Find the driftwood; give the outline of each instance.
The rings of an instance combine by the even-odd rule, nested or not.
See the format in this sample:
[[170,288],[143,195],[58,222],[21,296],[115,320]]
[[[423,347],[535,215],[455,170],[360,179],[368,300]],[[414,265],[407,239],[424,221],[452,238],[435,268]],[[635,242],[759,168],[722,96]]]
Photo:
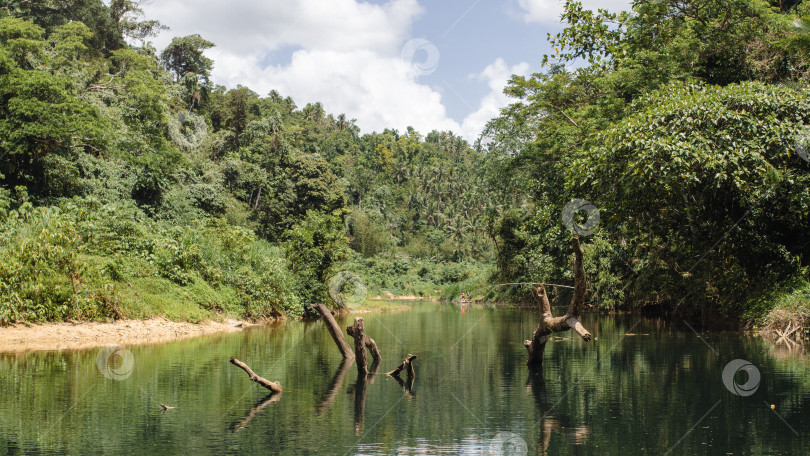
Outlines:
[[272,382],[264,378],[259,376],[252,371],[249,366],[242,362],[234,358],[230,358],[230,362],[244,370],[249,376],[251,381],[255,382],[268,389],[274,393],[282,393],[283,391],[282,387],[280,382]]
[[551,334],[557,332],[561,332],[572,329],[587,342],[591,341],[592,335],[579,323],[579,318],[584,308],[586,289],[586,282],[583,261],[584,252],[576,235],[572,240],[572,245],[574,252],[574,259],[573,263],[575,275],[574,295],[569,306],[567,313],[561,317],[554,317],[551,312],[551,308],[549,300],[543,285],[536,286],[535,290],[540,306],[541,320],[533,335],[532,340],[525,340],[524,344],[528,351],[528,356],[527,364],[531,366],[542,366],[543,352]]
[[[784,331],[780,331],[777,329],[773,330],[780,336],[777,341],[776,344],[782,343],[784,341],[785,345],[788,345],[788,342],[795,344],[801,343],[801,337],[803,330],[802,325],[796,324],[794,328],[794,322],[788,322],[788,324]],[[796,332],[795,341],[791,336]]]
[[415,374],[413,363],[417,358],[417,356],[412,354],[408,354],[406,358],[398,367],[391,371],[386,374],[393,377],[398,378],[401,371],[406,370],[408,378],[410,379],[414,378]]
[[329,309],[322,304],[312,304],[312,307],[317,310],[323,319],[332,337],[345,359],[353,359],[355,356],[350,346],[346,340],[340,328]]
[[364,328],[364,321],[362,317],[356,317],[350,334],[354,339],[355,351],[355,358],[357,362],[358,375],[363,377],[368,373],[368,369],[366,349],[364,341],[365,337]]

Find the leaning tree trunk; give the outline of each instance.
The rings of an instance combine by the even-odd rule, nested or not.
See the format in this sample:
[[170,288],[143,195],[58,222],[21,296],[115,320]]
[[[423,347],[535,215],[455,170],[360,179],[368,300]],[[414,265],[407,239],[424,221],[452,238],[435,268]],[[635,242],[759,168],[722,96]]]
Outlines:
[[543,285],[536,286],[535,291],[539,301],[541,316],[541,320],[531,339],[524,341],[529,356],[527,364],[531,366],[542,366],[543,354],[547,341],[552,333],[565,331],[572,329],[588,343],[593,337],[579,322],[579,318],[584,308],[586,289],[586,282],[583,261],[584,252],[576,235],[572,240],[572,245],[574,252],[574,259],[573,263],[575,275],[574,295],[565,316],[557,317],[552,316],[550,303]]
[[329,309],[322,304],[312,304],[312,306],[322,317],[332,337],[344,358],[346,360],[353,359],[355,356],[350,346],[344,337],[340,328]]

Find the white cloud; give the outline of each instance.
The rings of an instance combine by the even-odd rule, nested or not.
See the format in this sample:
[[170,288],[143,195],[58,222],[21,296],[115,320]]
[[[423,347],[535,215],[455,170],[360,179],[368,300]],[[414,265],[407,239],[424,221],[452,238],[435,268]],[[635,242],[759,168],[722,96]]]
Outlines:
[[[381,5],[349,0],[253,0],[237,2],[223,2],[219,0],[177,0],[150,3],[144,7],[147,17],[156,18],[172,28],[155,40],[155,46],[161,50],[173,37],[198,33],[217,45],[206,53],[214,60],[213,82],[232,88],[241,83],[264,96],[272,89],[293,98],[299,106],[320,100],[328,113],[344,113],[350,118],[356,118],[364,132],[394,128],[401,131],[410,125],[424,134],[434,129],[453,131],[474,142],[485,123],[508,102],[501,92],[511,72],[528,72],[528,64],[523,64],[510,68],[500,59],[474,77],[489,84],[490,93],[484,97],[477,110],[458,123],[448,116],[440,91],[421,82],[418,65],[402,59],[401,50],[410,37],[411,26],[423,11],[417,0],[391,0]],[[281,49],[295,49],[289,61],[266,65],[268,54]]]
[[504,95],[503,90],[511,76],[515,74],[527,76],[531,73],[529,64],[524,62],[510,67],[503,59],[498,59],[488,66],[479,74],[471,76],[477,79],[487,81],[490,91],[482,100],[477,110],[466,117],[463,122],[461,132],[462,136],[470,140],[476,139],[486,125],[489,120],[499,115],[501,109],[515,101]]
[[[559,22],[565,1],[563,0],[518,0],[518,4],[522,10],[522,18],[527,22],[548,23]],[[592,10],[605,9],[614,12],[629,10],[631,4],[630,0],[582,0],[583,8]]]
[[171,27],[171,33],[163,34],[155,43],[160,49],[169,43],[170,37],[199,33],[218,46],[238,55],[249,55],[259,50],[272,51],[286,46],[347,51],[365,49],[392,54],[399,50],[403,36],[407,34],[414,19],[424,11],[417,0],[391,0],[383,5],[374,5],[353,0],[253,0],[233,2],[224,2],[220,0],[178,0],[170,1],[151,2],[144,7],[147,17],[155,17]]
[[283,94],[290,94],[299,106],[316,101],[322,102],[328,112],[345,113],[351,118],[356,118],[363,131],[381,131],[385,128],[397,128],[401,130],[410,125],[423,133],[437,128],[459,130],[459,125],[447,116],[440,94],[429,87],[418,83],[417,70],[409,63],[397,57],[382,56],[366,50],[344,52],[327,50],[299,50],[294,53],[289,64],[260,69],[256,61],[244,61],[237,59],[230,64],[231,57],[222,55],[218,59],[235,71],[228,76],[233,80],[248,80],[253,90],[263,94],[274,88]]

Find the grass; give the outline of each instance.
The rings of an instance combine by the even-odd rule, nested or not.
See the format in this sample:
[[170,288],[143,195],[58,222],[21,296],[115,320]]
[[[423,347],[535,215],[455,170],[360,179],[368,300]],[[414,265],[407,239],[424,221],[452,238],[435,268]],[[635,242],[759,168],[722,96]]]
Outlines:
[[762,322],[763,333],[773,333],[784,330],[789,327],[802,327],[798,332],[804,338],[810,337],[810,281],[802,278],[782,286],[776,293],[772,308],[766,315]]
[[131,280],[132,288],[125,284],[120,296],[125,303],[127,315],[131,318],[143,319],[155,316],[161,316],[174,321],[188,321],[194,323],[206,320],[221,320],[227,317],[240,318],[239,305],[236,292],[231,286],[220,286],[215,288],[203,280],[197,279],[189,285],[182,287],[166,279],[156,278],[139,278]]

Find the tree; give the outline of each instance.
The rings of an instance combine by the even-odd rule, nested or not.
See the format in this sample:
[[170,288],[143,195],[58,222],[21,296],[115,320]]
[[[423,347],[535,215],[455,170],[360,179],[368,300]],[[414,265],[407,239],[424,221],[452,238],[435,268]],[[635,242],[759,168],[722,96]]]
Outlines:
[[149,37],[155,36],[160,30],[169,30],[157,20],[139,20],[144,14],[141,6],[142,0],[111,0],[109,7],[110,15],[115,25],[119,36],[122,41],[128,38],[142,41]]
[[[78,189],[75,180],[78,174],[74,160],[81,149],[98,150],[104,146],[105,120],[99,116],[98,110],[78,97],[72,80],[68,77],[48,70],[35,68],[31,61],[48,68],[51,63],[46,51],[49,45],[42,39],[43,30],[29,22],[8,17],[0,19],[0,159],[7,186],[28,185],[32,194],[39,196],[76,193]],[[84,48],[81,39],[84,28],[69,25],[57,30],[65,39],[61,55],[67,56],[66,46],[79,53]],[[70,36],[77,36],[77,41],[71,41]]]
[[[622,299],[625,304],[672,303],[678,289],[693,289],[700,297],[688,301],[693,308],[708,305],[717,308],[756,293],[749,279],[769,269],[774,274],[757,285],[760,289],[794,271],[804,254],[785,244],[784,237],[799,225],[791,221],[788,230],[773,227],[774,238],[760,231],[772,223],[757,217],[765,207],[784,207],[771,199],[782,185],[799,178],[774,179],[775,156],[785,156],[797,136],[802,102],[795,91],[739,82],[758,80],[768,83],[807,80],[809,37],[801,17],[807,13],[803,5],[795,9],[759,0],[708,2],[701,0],[636,0],[630,12],[587,11],[578,1],[566,1],[562,18],[568,24],[560,34],[547,36],[555,53],[543,57],[548,72],[527,77],[513,76],[504,92],[516,100],[488,124],[482,143],[488,149],[485,165],[488,190],[500,204],[521,208],[518,213],[502,217],[497,232],[500,271],[504,279],[555,279],[567,275],[567,257],[558,247],[566,234],[560,215],[567,203],[576,198],[592,199],[603,212],[601,229],[610,230],[595,235],[585,261],[595,289],[622,296],[621,285],[633,284]],[[722,236],[724,249],[691,272],[689,267]],[[787,200],[804,210],[803,198],[781,189]],[[589,65],[570,71],[562,65],[585,58]],[[514,238],[520,232],[523,245],[515,249],[505,241]],[[748,247],[737,234],[746,234],[754,245]],[[749,283],[752,288],[730,288],[733,283]],[[799,211],[785,208],[784,212],[795,218]],[[515,257],[525,261],[525,267],[516,267]],[[786,218],[768,211],[775,221]],[[761,196],[764,206],[751,204]],[[734,225],[749,210],[748,218]],[[651,106],[663,108],[653,114]],[[748,225],[758,220],[759,228]]]
[[379,254],[390,246],[390,235],[389,231],[384,224],[381,213],[362,210],[357,209],[353,212],[349,218],[348,224],[350,237],[350,244],[353,249],[367,258]]
[[328,215],[315,211],[309,211],[303,220],[287,233],[287,240],[284,245],[291,271],[299,277],[300,286],[297,295],[301,297],[303,302],[310,303],[325,302],[329,299],[327,286],[327,282],[334,272],[334,266],[347,258],[346,239],[343,232],[343,224],[339,217]]
[[215,46],[213,43],[203,39],[199,34],[189,35],[189,36],[173,38],[172,42],[161,54],[161,60],[165,68],[175,75],[175,81],[178,82],[189,73],[202,79],[207,86],[209,82],[210,73],[213,67],[213,60],[203,55],[204,51]]
[[603,228],[631,241],[633,257],[647,266],[636,275],[625,268],[624,275],[633,277],[639,300],[676,299],[688,288],[692,305],[716,301],[728,311],[738,306],[745,297],[791,275],[810,253],[810,240],[805,227],[810,210],[810,176],[807,163],[796,152],[797,143],[808,135],[802,126],[810,123],[810,98],[805,91],[753,82],[724,87],[675,84],[638,100],[638,112],[598,136],[599,146],[582,155],[569,167],[568,183],[597,204],[605,221]]

